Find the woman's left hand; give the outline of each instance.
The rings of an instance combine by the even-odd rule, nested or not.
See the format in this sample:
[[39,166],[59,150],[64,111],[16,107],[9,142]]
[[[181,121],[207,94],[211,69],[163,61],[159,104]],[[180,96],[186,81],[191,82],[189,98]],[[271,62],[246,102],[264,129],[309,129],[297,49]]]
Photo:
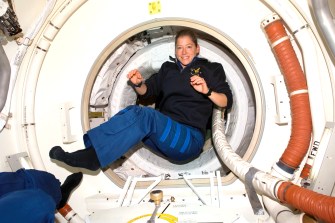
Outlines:
[[199,76],[195,75],[192,75],[190,79],[190,83],[195,90],[201,93],[205,94],[207,93],[209,89],[205,80],[205,79]]

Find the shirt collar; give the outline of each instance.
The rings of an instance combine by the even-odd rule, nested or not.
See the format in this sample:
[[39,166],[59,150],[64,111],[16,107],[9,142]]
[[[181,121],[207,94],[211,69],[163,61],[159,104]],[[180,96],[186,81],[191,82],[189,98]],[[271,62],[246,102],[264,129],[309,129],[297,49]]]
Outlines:
[[186,69],[184,68],[188,67],[193,63],[199,59],[198,55],[197,57],[196,55],[191,62],[186,66],[183,68],[181,62],[176,58],[171,57],[173,56],[169,56],[170,60],[175,62],[179,68],[181,70]]

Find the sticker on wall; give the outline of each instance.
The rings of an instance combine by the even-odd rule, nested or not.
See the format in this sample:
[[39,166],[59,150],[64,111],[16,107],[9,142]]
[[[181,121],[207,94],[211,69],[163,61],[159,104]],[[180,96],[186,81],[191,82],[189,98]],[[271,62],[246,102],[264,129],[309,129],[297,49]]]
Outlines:
[[161,6],[160,1],[155,1],[157,2],[149,2],[148,8],[149,10],[149,14],[151,15],[156,14],[161,12]]

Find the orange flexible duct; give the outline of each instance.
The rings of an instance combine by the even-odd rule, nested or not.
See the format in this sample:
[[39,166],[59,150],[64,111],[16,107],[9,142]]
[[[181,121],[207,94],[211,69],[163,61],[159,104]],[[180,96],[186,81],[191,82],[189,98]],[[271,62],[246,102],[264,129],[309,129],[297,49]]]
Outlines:
[[279,187],[277,194],[278,199],[282,202],[293,205],[296,208],[323,221],[327,223],[335,223],[335,197],[331,197],[314,192],[309,190],[305,188],[302,188],[289,182],[283,182]]
[[306,163],[305,164],[301,172],[300,177],[303,179],[308,179],[312,166],[310,164]]
[[277,164],[281,168],[287,172],[293,174],[294,172],[299,166],[306,154],[308,150],[310,142],[312,129],[312,125],[309,100],[307,89],[306,79],[289,38],[283,25],[280,20],[276,20],[268,24],[263,28],[268,36],[268,39],[273,49],[283,75],[290,98],[292,121],[291,136],[288,145]]
[[[312,125],[306,81],[299,63],[289,39],[286,34],[284,26],[280,20],[276,20],[268,24],[265,28],[266,33],[273,48],[286,82],[291,101],[292,123],[292,131],[290,141],[288,146],[280,159],[282,169],[293,170],[298,167],[307,152],[309,146],[312,129]],[[317,193],[313,191],[300,187],[289,182],[282,182],[277,191],[277,197],[281,202],[289,204],[302,211],[328,223],[335,223],[335,198]],[[304,168],[301,174],[303,178],[308,177],[311,166],[308,163]]]

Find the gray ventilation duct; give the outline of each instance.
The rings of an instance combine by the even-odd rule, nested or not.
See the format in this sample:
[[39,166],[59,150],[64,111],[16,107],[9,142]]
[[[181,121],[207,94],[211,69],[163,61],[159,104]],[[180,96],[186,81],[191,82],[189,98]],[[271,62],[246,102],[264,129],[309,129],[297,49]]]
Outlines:
[[9,85],[10,79],[10,72],[11,72],[9,60],[8,59],[2,45],[0,45],[0,112],[4,108],[6,101]]

